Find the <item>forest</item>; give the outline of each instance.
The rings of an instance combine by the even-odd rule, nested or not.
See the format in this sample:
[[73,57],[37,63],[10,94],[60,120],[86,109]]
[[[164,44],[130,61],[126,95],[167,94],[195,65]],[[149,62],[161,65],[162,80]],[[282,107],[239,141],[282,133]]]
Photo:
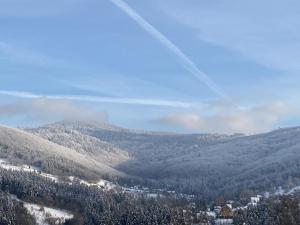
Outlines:
[[[23,225],[35,224],[33,217],[27,213],[21,202],[15,200],[11,196],[15,196],[23,201],[39,204],[41,205],[69,210],[74,215],[73,219],[67,220],[64,224],[73,225],[139,225],[143,224],[152,225],[184,225],[201,224],[199,220],[196,221],[192,215],[196,212],[206,207],[206,201],[199,199],[194,208],[190,208],[190,201],[185,199],[175,198],[170,197],[153,199],[140,196],[139,197],[116,190],[109,191],[100,189],[96,187],[89,187],[79,183],[71,184],[61,182],[57,183],[33,173],[29,173],[14,171],[0,170],[0,185],[1,189],[0,194],[1,208],[0,225],[18,224]],[[255,207],[251,207],[246,210],[240,210],[235,212],[233,218],[234,224],[239,225],[245,224],[254,225],[296,225],[300,223],[299,212],[299,196],[296,195],[292,197],[287,196],[270,198],[267,199]],[[189,209],[191,214],[186,213]]]

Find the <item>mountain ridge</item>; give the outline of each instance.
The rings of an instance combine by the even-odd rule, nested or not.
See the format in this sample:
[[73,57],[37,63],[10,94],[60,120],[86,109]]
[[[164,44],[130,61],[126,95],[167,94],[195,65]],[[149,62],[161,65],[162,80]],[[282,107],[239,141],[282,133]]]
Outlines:
[[[49,169],[46,164],[50,162],[55,164],[58,168],[60,164],[62,170],[71,170],[67,168],[72,166],[74,170],[80,170],[81,172],[88,171],[96,175],[96,174],[103,175],[107,173],[111,173],[113,175],[122,175],[122,173],[108,166],[95,161],[94,159],[86,155],[77,152],[72,149],[62,146],[22,130],[15,128],[10,128],[6,126],[0,126],[0,152],[2,157],[8,158],[12,160],[17,161],[25,162],[31,165],[37,164],[38,162],[42,163],[45,167]],[[64,160],[66,161],[66,165],[62,165]]]
[[128,129],[113,129],[95,125],[75,124],[69,123],[57,123],[26,130],[23,132],[29,132],[38,137],[65,147],[83,155],[89,159],[94,160],[108,169],[114,171],[113,175],[121,175],[125,178],[137,178],[146,182],[150,180],[155,182],[157,186],[170,186],[191,193],[200,193],[208,195],[216,192],[232,190],[236,191],[247,187],[259,190],[270,190],[289,183],[300,185],[300,179],[300,127],[295,127],[276,130],[266,133],[247,136],[235,135],[198,134],[171,134],[132,132]]

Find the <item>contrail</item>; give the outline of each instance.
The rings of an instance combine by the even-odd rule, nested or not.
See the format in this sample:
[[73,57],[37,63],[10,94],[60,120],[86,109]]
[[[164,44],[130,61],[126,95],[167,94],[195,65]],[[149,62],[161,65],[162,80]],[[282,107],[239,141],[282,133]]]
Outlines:
[[209,76],[200,70],[192,60],[188,57],[171,41],[164,35],[142,17],[133,9],[126,3],[122,0],[109,0],[114,4],[130,17],[143,29],[173,53],[178,59],[186,70],[190,72],[194,76],[205,84],[215,93],[221,97],[229,100],[229,98],[217,85]]
[[197,107],[201,106],[201,104],[193,102],[175,101],[170,100],[152,99],[125,98],[111,97],[88,96],[86,95],[46,95],[31,93],[32,92],[12,91],[0,90],[0,95],[4,95],[9,96],[21,98],[31,99],[44,98],[62,100],[84,101],[87,102],[108,103],[119,104],[128,104],[139,105],[160,106],[167,107],[184,108]]

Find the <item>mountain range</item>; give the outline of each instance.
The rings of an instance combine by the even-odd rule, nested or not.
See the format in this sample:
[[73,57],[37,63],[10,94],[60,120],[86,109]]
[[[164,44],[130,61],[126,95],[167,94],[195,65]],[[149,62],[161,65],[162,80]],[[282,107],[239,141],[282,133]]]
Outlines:
[[124,180],[135,180],[141,184],[174,189],[183,192],[208,196],[213,196],[221,193],[236,192],[246,189],[252,189],[258,191],[273,191],[279,187],[291,187],[300,184],[300,127],[275,130],[268,133],[249,136],[241,135],[195,134],[162,133],[138,131],[121,128],[107,124],[88,124],[81,122],[70,122],[64,121],[29,129],[19,129],[0,126],[0,157],[6,158],[15,163],[24,163],[39,167],[46,172],[62,175],[75,175],[92,180],[101,177],[118,178]]

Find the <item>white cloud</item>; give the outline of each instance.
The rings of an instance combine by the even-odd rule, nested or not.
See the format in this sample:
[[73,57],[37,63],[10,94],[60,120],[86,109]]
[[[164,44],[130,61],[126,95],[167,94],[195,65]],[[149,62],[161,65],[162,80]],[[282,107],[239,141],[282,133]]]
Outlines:
[[93,111],[84,107],[72,103],[72,102],[65,100],[56,100],[44,98],[36,98],[34,99],[24,100],[15,102],[10,104],[0,105],[0,116],[4,117],[10,117],[23,116],[32,118],[36,120],[48,121],[65,120],[77,121],[90,122],[107,122],[107,117],[106,113]]
[[219,133],[243,133],[250,134],[268,131],[274,128],[278,122],[295,112],[295,109],[291,106],[281,101],[274,101],[274,102],[260,106],[245,108],[241,109],[227,108],[226,105],[220,105],[219,111],[211,115],[202,115],[198,113],[173,113],[157,120],[158,123],[172,125],[198,132]]

